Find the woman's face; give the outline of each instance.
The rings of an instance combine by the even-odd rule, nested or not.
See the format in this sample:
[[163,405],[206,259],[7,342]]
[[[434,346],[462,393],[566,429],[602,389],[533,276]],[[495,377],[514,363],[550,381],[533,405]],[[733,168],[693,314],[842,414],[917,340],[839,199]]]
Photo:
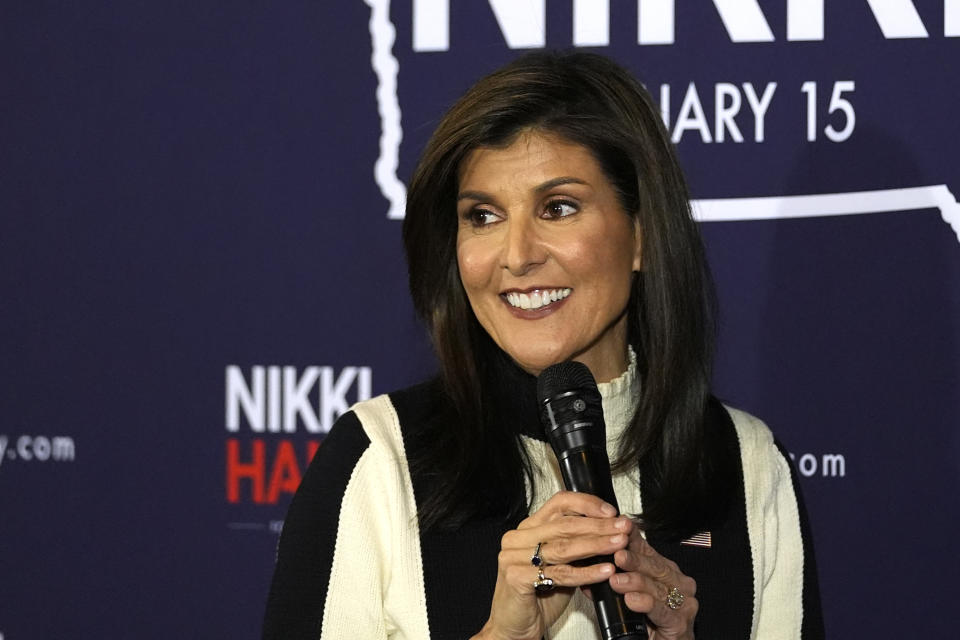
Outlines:
[[459,171],[457,256],[461,280],[476,317],[495,342],[525,370],[535,375],[550,365],[573,359],[586,364],[598,381],[607,381],[621,374],[627,367],[626,306],[630,295],[632,272],[641,266],[640,229],[621,207],[615,190],[588,149],[547,134],[526,132],[505,148],[478,147],[465,158]]

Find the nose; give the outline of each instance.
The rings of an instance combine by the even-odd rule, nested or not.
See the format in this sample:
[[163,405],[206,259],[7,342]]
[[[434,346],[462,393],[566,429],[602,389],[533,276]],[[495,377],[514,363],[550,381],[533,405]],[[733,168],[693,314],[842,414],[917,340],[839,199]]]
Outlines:
[[501,255],[501,266],[509,271],[513,276],[524,276],[546,261],[546,251],[533,221],[522,216],[514,216],[507,222]]

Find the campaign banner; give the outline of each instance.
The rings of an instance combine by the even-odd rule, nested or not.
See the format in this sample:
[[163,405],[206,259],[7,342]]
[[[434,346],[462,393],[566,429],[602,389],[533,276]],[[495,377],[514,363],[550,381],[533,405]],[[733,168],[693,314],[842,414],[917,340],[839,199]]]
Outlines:
[[347,2],[92,2],[13,3],[1,9],[0,305],[0,640],[60,638],[258,637],[278,539],[291,497],[333,422],[355,403],[423,380],[436,371],[428,337],[411,310],[400,238],[407,184],[420,152],[445,110],[480,77],[529,50],[574,49],[607,54],[635,74],[655,98],[689,181],[719,295],[720,329],[714,391],[723,401],[763,418],[792,455],[812,525],[828,638],[952,637],[951,578],[960,568],[950,534],[960,520],[960,175],[956,162],[960,133],[960,0],[707,0],[695,4],[661,0],[370,0]]

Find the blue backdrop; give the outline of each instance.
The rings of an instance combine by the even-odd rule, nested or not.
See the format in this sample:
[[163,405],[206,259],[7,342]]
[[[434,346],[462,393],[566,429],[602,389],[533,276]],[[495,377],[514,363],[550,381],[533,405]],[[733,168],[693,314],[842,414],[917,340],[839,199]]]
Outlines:
[[960,521],[960,188],[956,154],[960,138],[960,0],[826,2],[822,0],[604,1],[433,0],[317,2],[91,0],[83,3],[9,2],[0,5],[0,567],[0,639],[79,638],[258,637],[279,528],[301,473],[332,420],[354,401],[412,383],[433,371],[433,356],[408,300],[399,235],[405,180],[442,111],[478,77],[529,48],[589,48],[610,55],[635,72],[660,102],[692,187],[720,294],[723,321],[715,388],[726,401],[763,417],[796,457],[812,520],[830,638],[951,637],[960,618],[953,600],[960,561],[953,538]]

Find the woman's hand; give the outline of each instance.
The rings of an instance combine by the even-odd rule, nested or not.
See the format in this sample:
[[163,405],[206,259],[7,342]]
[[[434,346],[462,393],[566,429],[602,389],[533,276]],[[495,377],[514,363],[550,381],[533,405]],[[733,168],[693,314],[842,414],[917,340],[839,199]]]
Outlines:
[[[681,572],[676,563],[660,555],[645,540],[636,526],[630,526],[628,548],[615,552],[614,561],[623,572],[615,574],[608,581],[614,590],[625,595],[625,602],[629,609],[647,614],[649,624],[650,640],[692,640],[694,620],[698,610],[695,581]],[[668,603],[676,605],[673,609]],[[677,592],[671,593],[675,587]]]
[[[626,553],[633,524],[627,517],[616,517],[614,508],[599,498],[588,494],[563,491],[554,495],[541,508],[503,536],[498,561],[498,576],[489,619],[476,639],[540,640],[546,630],[563,612],[577,587],[593,584],[609,579],[616,569],[610,562],[584,566],[572,566],[571,562],[599,555]],[[530,560],[540,544],[541,568],[545,577],[553,581],[554,589],[538,593],[533,584],[538,578],[538,569]]]

